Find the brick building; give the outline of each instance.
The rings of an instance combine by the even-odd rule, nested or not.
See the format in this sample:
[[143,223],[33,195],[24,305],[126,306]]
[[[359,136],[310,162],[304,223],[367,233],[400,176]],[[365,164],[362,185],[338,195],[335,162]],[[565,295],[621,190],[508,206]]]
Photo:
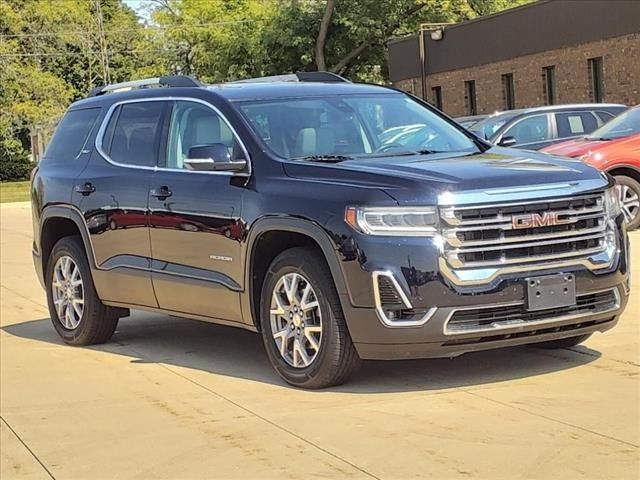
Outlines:
[[453,116],[480,114],[501,110],[551,104],[591,102],[609,102],[633,105],[640,103],[640,0],[540,0],[530,4],[435,31],[424,29],[416,36],[389,41],[389,76],[394,85],[424,98]]

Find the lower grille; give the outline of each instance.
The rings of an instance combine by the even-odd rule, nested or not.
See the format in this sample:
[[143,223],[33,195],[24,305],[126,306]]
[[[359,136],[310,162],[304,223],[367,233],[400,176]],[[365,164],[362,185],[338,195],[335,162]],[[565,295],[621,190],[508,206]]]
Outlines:
[[470,345],[492,342],[524,338],[531,338],[552,333],[567,332],[571,332],[575,331],[578,336],[580,330],[599,325],[603,327],[607,324],[609,324],[615,320],[614,316],[600,320],[594,320],[554,327],[550,327],[542,326],[541,328],[529,331],[506,334],[483,335],[478,337],[466,338],[450,340],[444,343],[443,346]]
[[578,295],[576,305],[535,311],[526,311],[524,304],[514,304],[481,308],[461,309],[454,311],[445,325],[445,334],[462,334],[493,331],[512,327],[527,326],[560,321],[585,316],[613,311],[619,307],[619,298],[616,289]]

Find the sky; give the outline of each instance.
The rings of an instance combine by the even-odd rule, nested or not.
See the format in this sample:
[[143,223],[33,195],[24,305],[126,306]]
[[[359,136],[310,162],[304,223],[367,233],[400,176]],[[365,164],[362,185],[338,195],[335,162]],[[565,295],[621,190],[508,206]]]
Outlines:
[[144,7],[147,0],[123,0],[123,3],[135,10],[138,15],[144,19],[148,19],[148,11]]

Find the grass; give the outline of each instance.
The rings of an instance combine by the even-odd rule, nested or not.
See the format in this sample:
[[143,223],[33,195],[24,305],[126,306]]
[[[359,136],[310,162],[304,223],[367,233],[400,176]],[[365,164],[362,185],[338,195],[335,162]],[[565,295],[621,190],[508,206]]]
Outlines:
[[17,202],[28,201],[30,198],[30,181],[17,181],[15,182],[0,182],[0,203]]

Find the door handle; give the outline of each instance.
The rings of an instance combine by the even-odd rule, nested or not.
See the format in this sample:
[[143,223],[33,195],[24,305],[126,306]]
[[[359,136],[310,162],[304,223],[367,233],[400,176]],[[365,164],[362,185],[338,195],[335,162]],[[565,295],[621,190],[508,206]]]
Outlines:
[[164,200],[167,198],[172,196],[172,192],[167,186],[163,186],[156,189],[151,189],[150,194],[154,197],[158,198],[160,200]]
[[90,182],[85,182],[84,184],[80,184],[75,186],[75,192],[82,194],[84,196],[90,195],[92,193],[96,191],[96,189],[94,185]]

